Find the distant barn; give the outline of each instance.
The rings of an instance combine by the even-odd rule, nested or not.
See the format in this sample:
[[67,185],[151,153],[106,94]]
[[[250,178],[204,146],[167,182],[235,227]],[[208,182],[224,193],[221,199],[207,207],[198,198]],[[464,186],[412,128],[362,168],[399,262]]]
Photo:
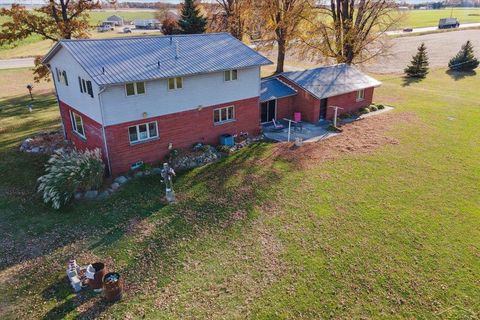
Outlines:
[[114,26],[123,26],[124,24],[124,19],[120,16],[116,15],[112,15],[105,20],[107,21],[112,22],[116,25]]

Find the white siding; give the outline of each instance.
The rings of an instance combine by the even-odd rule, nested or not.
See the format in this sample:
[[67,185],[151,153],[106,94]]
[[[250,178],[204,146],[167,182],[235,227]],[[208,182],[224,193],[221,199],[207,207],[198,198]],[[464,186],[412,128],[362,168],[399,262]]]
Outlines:
[[[99,88],[76,61],[67,50],[62,48],[54,56],[51,60],[50,63],[59,99],[63,102],[83,113],[97,122],[102,123],[98,96]],[[79,75],[83,79],[92,81],[92,86],[94,97],[90,97],[87,93],[81,93],[78,80]],[[56,73],[56,68],[66,71],[68,80],[68,86],[65,85],[59,82]]]
[[223,72],[198,75],[183,78],[183,89],[175,90],[168,90],[168,84],[166,79],[146,82],[146,93],[138,96],[126,96],[124,85],[112,86],[107,88],[101,95],[106,125],[112,125],[142,119],[145,111],[149,118],[198,108],[200,105],[204,107],[239,100],[258,97],[260,93],[260,67],[251,68],[238,70],[238,80],[225,83]]

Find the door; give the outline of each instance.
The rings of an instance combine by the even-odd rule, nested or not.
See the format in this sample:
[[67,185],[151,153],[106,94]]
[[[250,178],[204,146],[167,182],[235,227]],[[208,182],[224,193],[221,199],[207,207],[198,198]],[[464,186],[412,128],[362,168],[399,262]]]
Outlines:
[[275,119],[276,113],[276,100],[272,100],[265,102],[261,103],[261,123],[265,123],[270,122],[274,119]]
[[320,100],[320,111],[319,120],[325,120],[326,118],[327,112],[328,98],[327,98]]

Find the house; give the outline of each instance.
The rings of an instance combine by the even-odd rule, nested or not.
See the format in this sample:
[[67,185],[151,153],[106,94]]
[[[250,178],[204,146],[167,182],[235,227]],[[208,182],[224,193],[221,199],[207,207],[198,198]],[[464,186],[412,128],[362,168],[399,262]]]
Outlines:
[[189,148],[197,142],[216,144],[222,134],[259,134],[260,67],[272,62],[225,32],[212,34],[73,40],[60,40],[42,60],[52,72],[66,138],[72,141],[78,149],[100,148],[112,175],[117,175],[127,171],[138,163],[152,163],[160,161],[174,148]]
[[304,121],[315,123],[322,119],[333,119],[333,106],[341,107],[340,113],[352,113],[371,103],[374,89],[381,83],[346,64],[308,70],[284,73],[261,80],[261,66],[272,64],[272,62],[227,33],[208,33],[210,34],[73,40],[60,40],[42,60],[52,72],[66,138],[72,141],[79,150],[100,148],[111,175],[117,175],[127,171],[141,163],[161,162],[171,149],[189,148],[196,143],[217,144],[222,134],[241,135],[245,133],[254,136],[261,132],[261,124],[277,119],[292,118],[294,112],[300,112]]
[[112,15],[106,19],[106,21],[113,22],[115,26],[123,26],[124,24],[124,19],[120,16],[116,15]]
[[351,65],[343,64],[306,70],[282,73],[274,77],[263,80],[261,86],[260,110],[261,122],[265,123],[275,119],[291,118],[295,112],[300,112],[302,116],[302,121],[315,123],[321,120],[332,120],[334,116],[334,106],[339,107],[338,115],[357,112],[360,108],[368,106],[372,103],[374,88],[382,85],[379,81],[361,72]]

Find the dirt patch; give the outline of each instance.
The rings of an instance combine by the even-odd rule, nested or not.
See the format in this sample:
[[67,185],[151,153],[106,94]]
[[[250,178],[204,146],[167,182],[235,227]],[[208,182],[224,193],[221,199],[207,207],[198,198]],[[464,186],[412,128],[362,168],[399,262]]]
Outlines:
[[388,113],[360,120],[343,126],[343,131],[340,135],[313,143],[305,144],[300,149],[292,148],[291,143],[279,143],[274,153],[273,157],[277,156],[301,168],[308,168],[316,165],[321,162],[337,158],[345,154],[362,153],[369,153],[381,146],[389,144],[399,144],[398,140],[387,135],[387,131],[395,124],[402,123],[410,123],[419,121],[417,117],[414,113]]

